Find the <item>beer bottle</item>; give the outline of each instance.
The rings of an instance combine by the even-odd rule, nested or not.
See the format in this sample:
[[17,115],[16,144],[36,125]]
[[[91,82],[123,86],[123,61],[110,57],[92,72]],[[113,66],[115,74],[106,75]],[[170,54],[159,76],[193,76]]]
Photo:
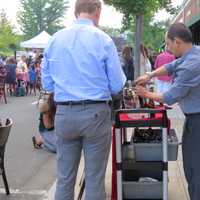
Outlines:
[[[155,104],[153,100],[152,99],[148,99],[147,106],[149,108],[155,108]],[[150,87],[149,91],[152,92],[153,92],[153,87]]]
[[141,97],[139,96],[140,107],[143,108],[147,107],[146,106],[146,99],[143,97]]
[[140,104],[139,96],[133,91],[132,90],[132,95],[134,104],[134,108],[140,108],[141,107]]
[[151,99],[149,99],[148,104],[148,108],[155,108],[155,104],[153,100]]

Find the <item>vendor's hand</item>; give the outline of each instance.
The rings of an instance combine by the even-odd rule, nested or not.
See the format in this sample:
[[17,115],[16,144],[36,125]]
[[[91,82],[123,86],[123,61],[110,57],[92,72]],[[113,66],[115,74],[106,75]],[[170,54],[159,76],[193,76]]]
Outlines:
[[150,76],[146,74],[145,75],[138,77],[134,82],[135,85],[144,85],[150,80]]
[[143,97],[147,97],[148,91],[146,88],[140,85],[137,85],[134,90],[137,95]]

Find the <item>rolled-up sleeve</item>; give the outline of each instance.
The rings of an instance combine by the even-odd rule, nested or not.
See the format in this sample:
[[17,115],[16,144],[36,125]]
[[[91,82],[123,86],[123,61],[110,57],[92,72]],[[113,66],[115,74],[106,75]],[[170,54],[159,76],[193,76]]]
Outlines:
[[182,98],[186,96],[189,90],[189,87],[185,87],[180,85],[181,84],[177,85],[176,84],[172,86],[171,89],[164,93],[163,96],[164,102],[168,104],[169,105],[171,105],[175,103],[180,101]]
[[170,63],[168,63],[164,65],[166,70],[167,70],[168,74],[168,75],[172,75],[175,71],[176,70],[177,62],[179,60],[175,60]]
[[185,69],[186,70],[182,70],[174,81],[174,82],[169,90],[163,94],[163,96],[164,102],[168,104],[169,105],[171,105],[177,102],[178,102],[186,96],[187,96],[190,91],[191,88],[196,86],[197,82],[198,83],[196,79],[195,81],[194,75],[192,72],[192,71]]
[[42,88],[47,91],[52,92],[54,91],[54,82],[50,74],[49,64],[47,56],[47,54],[45,51],[41,67],[41,71],[42,83]]
[[112,94],[116,94],[120,91],[121,91],[126,82],[126,78],[122,69],[121,65],[117,51],[117,50],[112,40],[108,42],[110,43],[109,44],[107,48],[107,56],[108,54],[106,61],[106,70],[109,83],[109,87]]

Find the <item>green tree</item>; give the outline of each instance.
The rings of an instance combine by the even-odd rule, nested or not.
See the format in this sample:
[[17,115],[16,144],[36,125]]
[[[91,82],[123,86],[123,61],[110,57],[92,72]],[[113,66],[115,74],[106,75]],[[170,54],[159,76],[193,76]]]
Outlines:
[[165,34],[167,29],[169,25],[169,19],[166,19],[168,20],[158,22],[150,23],[148,21],[144,22],[144,28],[143,41],[146,46],[151,49],[155,52],[159,52],[162,46],[163,46]]
[[11,55],[13,50],[17,48],[19,44],[21,37],[14,32],[14,28],[10,22],[9,21],[4,10],[0,10],[0,54],[7,55]]
[[106,26],[102,26],[101,29],[107,33],[109,35],[113,37],[119,37],[120,35],[121,30],[117,28],[108,27]]
[[163,45],[164,37],[166,29],[163,27],[159,25],[161,24],[157,23],[153,23],[155,24],[149,24],[146,26],[144,26],[143,42],[147,48],[152,49],[154,51],[158,52],[162,45]]
[[[146,16],[145,15],[143,22],[143,34],[142,41],[145,45],[145,46],[149,48],[155,52],[159,52],[161,47],[163,46],[164,39],[165,33],[169,24],[169,19],[162,21],[155,22],[153,18],[154,17]],[[135,30],[135,22],[136,21],[132,20],[129,27],[128,28],[129,36],[129,40],[128,42],[134,45],[135,41],[135,36],[133,32],[130,31]],[[125,31],[126,32],[127,32],[126,28]]]
[[172,13],[175,12],[175,8],[174,10],[171,3],[171,0],[131,0],[133,1],[127,0],[104,0],[105,3],[113,6],[122,13],[124,14],[124,18],[123,21],[125,28],[126,28],[130,27],[131,21],[134,21],[135,25],[135,53],[134,52],[135,60],[135,72],[136,78],[140,73],[139,74],[140,65],[140,52],[139,54],[140,44],[142,39],[143,19],[144,16],[153,16],[154,13],[159,9],[164,8]]
[[105,3],[109,5],[113,6],[123,14],[124,14],[123,23],[127,29],[126,25],[129,26],[131,21],[135,20],[135,16],[140,15],[145,15],[145,17],[153,16],[156,11],[163,8],[167,10],[170,14],[175,14],[179,8],[174,8],[171,3],[173,1],[169,0],[136,0],[132,1],[128,0],[104,0]]
[[21,7],[18,13],[18,21],[21,26],[21,29],[24,34],[26,38],[30,38],[36,35],[44,30],[51,34],[55,33],[58,30],[63,27],[61,24],[62,21],[65,13],[68,7],[68,1],[66,0],[20,0],[21,6]]

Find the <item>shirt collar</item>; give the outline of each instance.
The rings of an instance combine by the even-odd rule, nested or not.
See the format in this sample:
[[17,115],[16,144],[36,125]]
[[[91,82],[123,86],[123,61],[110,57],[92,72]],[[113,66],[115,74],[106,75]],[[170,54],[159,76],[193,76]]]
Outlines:
[[191,48],[181,56],[181,60],[184,59],[194,51],[195,47],[195,45]]
[[90,25],[94,25],[93,21],[89,19],[83,18],[78,18],[80,19],[76,19],[74,22],[75,24],[79,24]]

